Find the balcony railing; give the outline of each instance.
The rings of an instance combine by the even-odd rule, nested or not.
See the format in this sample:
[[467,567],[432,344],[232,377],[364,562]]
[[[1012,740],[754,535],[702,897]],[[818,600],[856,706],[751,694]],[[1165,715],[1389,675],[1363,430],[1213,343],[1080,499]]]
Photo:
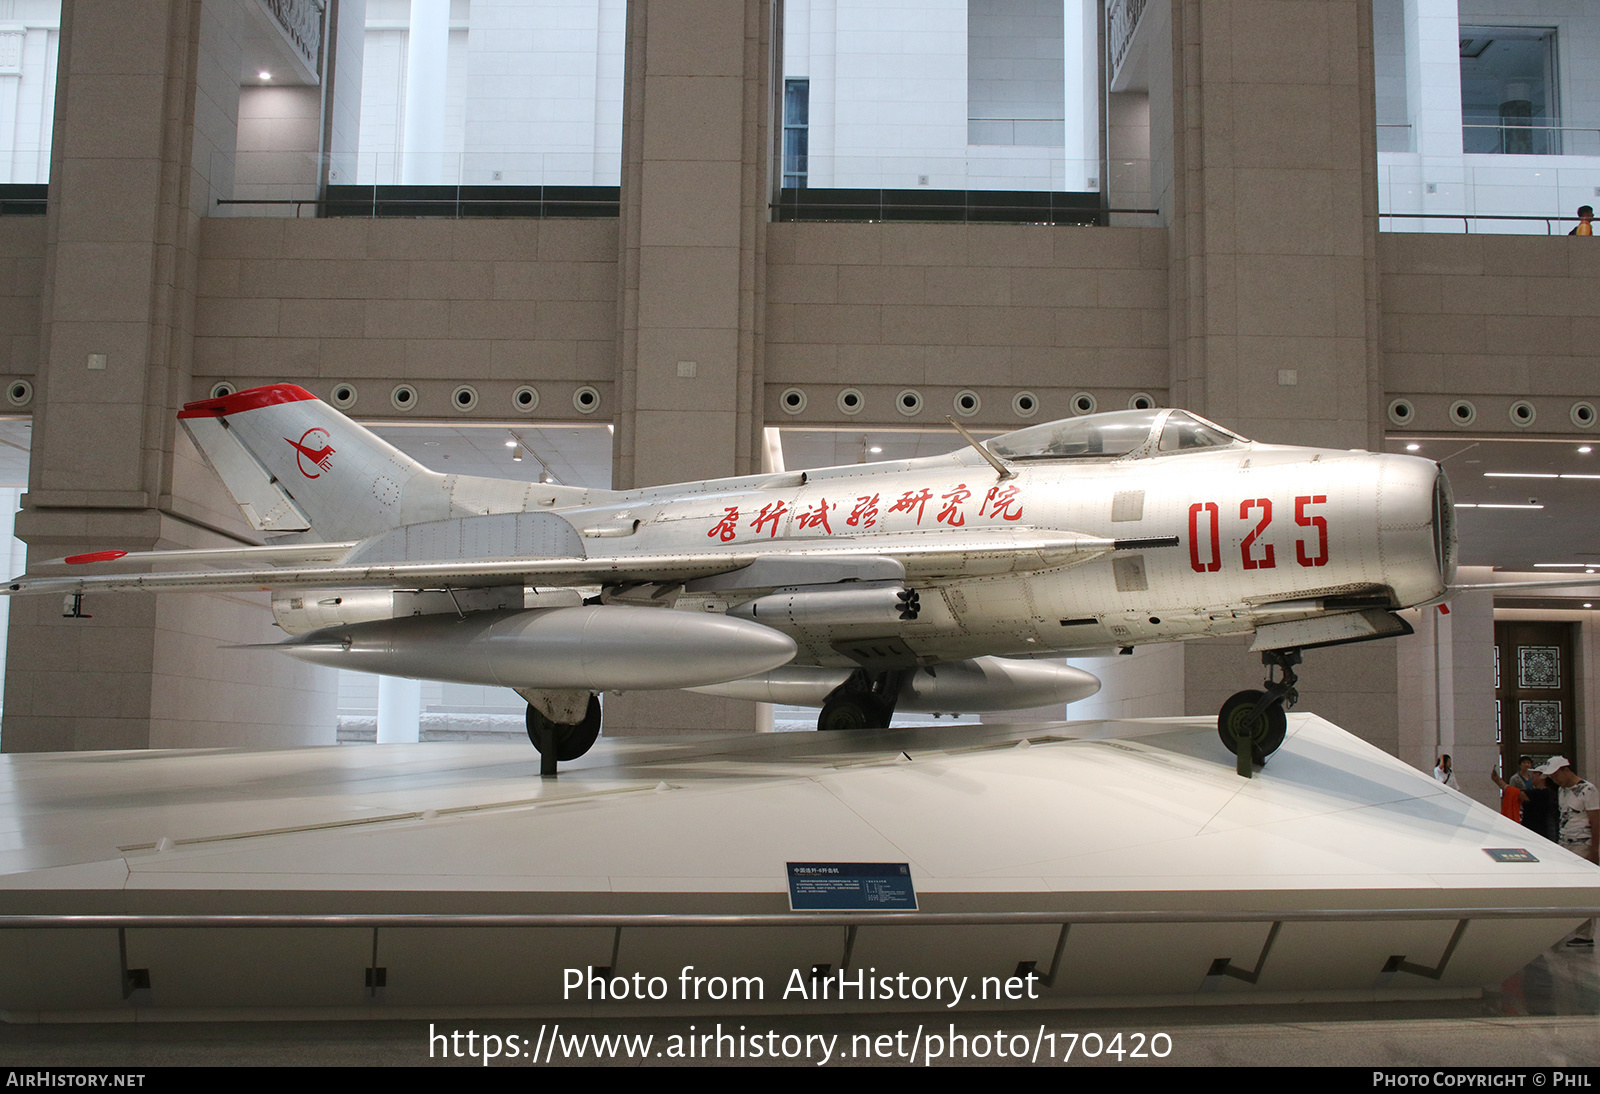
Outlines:
[[1146,0],[1111,0],[1107,7],[1107,47],[1109,55],[1109,73],[1114,80],[1127,53],[1146,4]]

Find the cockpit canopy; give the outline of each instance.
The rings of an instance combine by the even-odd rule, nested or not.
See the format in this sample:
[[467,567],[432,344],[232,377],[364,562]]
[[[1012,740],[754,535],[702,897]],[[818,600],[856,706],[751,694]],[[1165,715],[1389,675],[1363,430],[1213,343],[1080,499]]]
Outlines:
[[1077,459],[1144,458],[1196,450],[1224,448],[1244,444],[1249,441],[1184,410],[1152,409],[1109,412],[1054,422],[1010,432],[984,442],[1000,458],[1011,461]]

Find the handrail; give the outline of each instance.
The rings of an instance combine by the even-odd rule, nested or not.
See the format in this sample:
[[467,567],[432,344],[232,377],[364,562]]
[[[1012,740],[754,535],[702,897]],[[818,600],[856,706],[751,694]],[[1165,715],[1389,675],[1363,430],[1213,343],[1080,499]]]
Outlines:
[[861,926],[908,926],[1146,924],[1494,919],[1600,918],[1600,905],[1578,906],[1385,908],[1373,909],[1288,909],[1038,912],[988,912],[726,913],[572,914],[412,913],[390,914],[347,913],[265,914],[0,914],[0,929],[278,928],[327,927],[374,928],[430,927],[577,928]]
[[1379,218],[1463,220],[1465,233],[1470,234],[1469,222],[1473,220],[1491,220],[1544,222],[1547,229],[1547,235],[1551,235],[1551,222],[1579,222],[1580,217],[1565,215],[1528,215],[1465,213],[1426,213],[1380,212]]
[[1217,911],[958,912],[954,913],[897,912],[861,913],[459,914],[443,913],[375,914],[201,915],[25,914],[0,915],[0,929],[117,929],[122,998],[129,1000],[151,987],[151,969],[129,967],[127,929],[216,928],[347,928],[371,930],[371,961],[366,974],[367,991],[374,1000],[387,979],[387,968],[380,965],[380,929],[431,927],[500,928],[610,928],[613,933],[610,962],[599,972],[608,977],[618,972],[624,928],[845,927],[839,968],[850,970],[860,927],[913,926],[1036,925],[1059,929],[1048,968],[1040,971],[1036,961],[1021,964],[1047,988],[1056,986],[1072,926],[1092,924],[1271,923],[1270,929],[1252,965],[1238,964],[1231,955],[1214,957],[1207,975],[1258,983],[1284,922],[1456,920],[1452,935],[1433,964],[1410,960],[1407,954],[1391,955],[1382,968],[1384,974],[1404,972],[1439,982],[1472,919],[1582,919],[1600,916],[1600,906],[1542,907],[1334,909],[1298,909]]
[[[1100,226],[1109,214],[1161,215],[1160,208],[1103,208],[1097,205],[1051,207],[1032,204],[999,204],[956,202],[924,202],[908,203],[852,200],[841,198],[805,202],[781,201],[770,203],[768,209],[778,222],[909,223],[924,222],[978,224],[1062,224],[1076,226]],[[811,194],[826,194],[826,190],[815,190]]]
[[250,205],[271,206],[295,206],[297,219],[305,206],[321,207],[332,206],[344,209],[352,209],[366,205],[375,209],[385,205],[460,207],[471,206],[544,206],[548,205],[593,207],[597,209],[615,209],[618,205],[617,200],[598,200],[557,197],[532,199],[505,197],[465,198],[461,197],[437,198],[380,195],[376,197],[281,199],[215,199],[218,206]]

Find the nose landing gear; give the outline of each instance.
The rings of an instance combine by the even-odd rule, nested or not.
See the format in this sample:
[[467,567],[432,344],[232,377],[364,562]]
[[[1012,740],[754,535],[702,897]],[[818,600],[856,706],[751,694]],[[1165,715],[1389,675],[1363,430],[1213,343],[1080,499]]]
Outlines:
[[[1301,649],[1263,650],[1262,661],[1268,671],[1263,690],[1247,690],[1236,693],[1225,702],[1218,716],[1218,732],[1223,744],[1236,755],[1238,775],[1245,778],[1251,777],[1254,765],[1264,765],[1268,757],[1280,747],[1286,736],[1286,707],[1292,707],[1298,700],[1296,666],[1302,662]],[[1282,675],[1274,680],[1275,670]]]

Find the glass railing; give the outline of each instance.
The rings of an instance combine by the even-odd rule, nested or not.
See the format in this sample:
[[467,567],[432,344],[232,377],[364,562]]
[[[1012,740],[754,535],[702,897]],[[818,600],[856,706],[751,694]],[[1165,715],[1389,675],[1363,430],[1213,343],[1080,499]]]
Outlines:
[[1600,155],[1581,157],[1569,153],[1557,159],[1483,154],[1463,156],[1454,163],[1420,163],[1415,156],[1388,156],[1380,152],[1377,176],[1382,231],[1505,234],[1564,235],[1575,225],[1579,206],[1600,206]]
[[1525,124],[1512,124],[1496,119],[1466,119],[1463,123],[1463,151],[1467,154],[1600,156],[1600,127],[1584,127],[1564,125],[1557,122],[1535,121]]

